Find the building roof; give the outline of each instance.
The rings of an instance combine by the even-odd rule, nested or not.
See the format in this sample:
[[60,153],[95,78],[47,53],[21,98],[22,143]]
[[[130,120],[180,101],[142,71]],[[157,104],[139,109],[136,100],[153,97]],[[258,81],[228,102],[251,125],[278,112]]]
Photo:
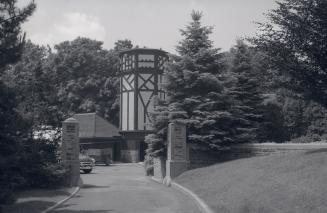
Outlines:
[[75,118],[79,123],[79,137],[82,138],[108,138],[117,136],[121,136],[119,133],[119,129],[115,126],[99,116],[95,113],[82,113],[80,114],[76,114],[72,117]]
[[145,53],[150,53],[155,54],[153,53],[167,54],[167,52],[161,49],[144,48],[132,48],[134,49],[129,49],[120,51],[119,54],[120,55],[124,54],[125,53],[131,53],[133,52],[142,53],[140,54]]

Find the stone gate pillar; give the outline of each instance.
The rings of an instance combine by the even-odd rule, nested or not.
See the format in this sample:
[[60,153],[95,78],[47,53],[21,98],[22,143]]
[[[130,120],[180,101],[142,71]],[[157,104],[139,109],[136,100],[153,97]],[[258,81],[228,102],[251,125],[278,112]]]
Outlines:
[[171,179],[176,177],[188,169],[188,155],[187,151],[188,151],[186,143],[186,125],[181,123],[175,123],[177,122],[173,123],[170,123],[168,129],[168,138],[167,136],[168,144],[167,151],[166,172],[166,176],[164,182],[165,184],[170,185],[170,183]]
[[67,118],[62,124],[62,147],[61,158],[65,168],[66,168],[68,172],[68,176],[65,182],[65,185],[70,186],[77,186],[80,178],[79,161],[79,124],[77,120],[73,118]]

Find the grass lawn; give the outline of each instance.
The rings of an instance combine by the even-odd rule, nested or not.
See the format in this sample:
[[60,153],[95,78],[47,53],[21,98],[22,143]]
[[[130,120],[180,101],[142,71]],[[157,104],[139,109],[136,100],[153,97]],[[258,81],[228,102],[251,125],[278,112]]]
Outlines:
[[175,180],[177,182],[187,187],[197,194],[210,206],[218,213],[222,213],[226,212],[231,213],[268,213],[273,212],[288,213],[292,212],[301,213],[323,213],[327,212],[327,149],[321,149],[319,150],[309,151],[298,153],[279,154],[260,157],[245,158],[218,164],[198,169],[191,170],[184,173]]

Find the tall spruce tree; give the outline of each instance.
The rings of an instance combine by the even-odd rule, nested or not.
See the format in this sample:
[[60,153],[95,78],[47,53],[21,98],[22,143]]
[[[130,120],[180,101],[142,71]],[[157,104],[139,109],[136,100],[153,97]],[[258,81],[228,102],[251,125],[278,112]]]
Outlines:
[[[193,11],[191,15],[192,20],[186,28],[180,31],[184,38],[179,43],[177,47],[178,56],[174,57],[166,66],[165,74],[166,80],[166,91],[168,96],[167,107],[160,108],[160,111],[154,123],[155,130],[161,134],[155,134],[147,138],[149,146],[154,151],[156,147],[151,145],[155,142],[158,149],[165,150],[160,143],[165,143],[165,136],[166,132],[162,131],[168,123],[168,121],[177,121],[186,123],[188,126],[188,142],[192,143],[192,149],[210,150],[219,148],[224,143],[230,142],[230,127],[232,116],[227,110],[229,106],[228,99],[224,90],[223,79],[220,75],[222,71],[221,55],[219,49],[213,48],[213,43],[209,38],[213,28],[201,25],[202,12]],[[166,124],[162,125],[164,121]]]
[[233,133],[233,142],[239,143],[250,142],[256,142],[260,137],[259,124],[264,123],[262,106],[263,98],[259,91],[259,85],[257,77],[251,65],[251,52],[248,46],[242,41],[238,40],[234,48],[230,49],[233,56],[231,70],[231,75],[234,77],[235,81],[234,85],[229,89],[229,94],[233,99],[233,103],[231,108],[231,112],[234,118],[232,131]]

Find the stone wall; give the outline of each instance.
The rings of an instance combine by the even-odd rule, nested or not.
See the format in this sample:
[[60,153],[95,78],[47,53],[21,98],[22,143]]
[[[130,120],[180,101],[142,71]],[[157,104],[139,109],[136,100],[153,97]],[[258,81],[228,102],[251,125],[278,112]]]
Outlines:
[[277,154],[293,152],[300,152],[312,150],[327,149],[327,143],[318,143],[302,144],[288,143],[284,144],[268,143],[263,143],[261,144],[246,144],[234,145],[215,152],[210,152],[197,151],[190,149],[190,169],[192,169],[211,165],[216,163],[250,157],[270,155],[273,154]]

